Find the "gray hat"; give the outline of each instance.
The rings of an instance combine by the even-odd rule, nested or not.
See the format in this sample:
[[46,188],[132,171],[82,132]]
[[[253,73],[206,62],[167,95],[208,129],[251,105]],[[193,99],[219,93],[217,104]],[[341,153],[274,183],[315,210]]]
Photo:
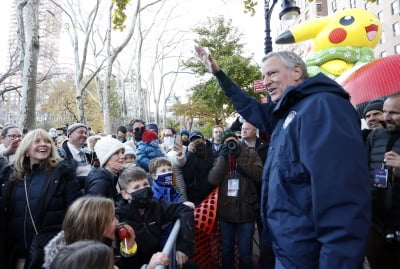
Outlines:
[[380,99],[377,99],[370,101],[365,107],[363,111],[363,115],[364,119],[366,115],[369,111],[373,110],[376,110],[383,111],[383,108],[384,100]]
[[77,129],[77,128],[82,127],[86,128],[87,131],[88,129],[88,128],[85,124],[81,123],[75,123],[71,125],[70,125],[67,130],[67,138],[70,134],[70,133]]

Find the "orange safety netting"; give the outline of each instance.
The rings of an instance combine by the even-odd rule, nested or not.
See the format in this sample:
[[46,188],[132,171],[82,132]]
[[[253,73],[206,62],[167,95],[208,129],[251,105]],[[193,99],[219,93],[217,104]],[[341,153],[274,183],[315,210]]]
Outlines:
[[194,212],[196,232],[195,237],[195,255],[193,260],[203,269],[213,269],[220,268],[221,248],[221,237],[219,229],[219,225],[217,225],[217,213],[218,187],[208,196],[204,199],[202,203],[197,206]]

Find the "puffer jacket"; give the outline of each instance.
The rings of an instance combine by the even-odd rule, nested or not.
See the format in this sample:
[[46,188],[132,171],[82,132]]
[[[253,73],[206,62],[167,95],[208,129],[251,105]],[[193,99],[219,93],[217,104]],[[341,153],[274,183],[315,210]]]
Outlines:
[[112,174],[111,172],[104,168],[96,167],[92,167],[92,168],[87,177],[85,183],[85,194],[91,195],[100,196],[113,199],[118,193],[116,187],[117,182],[118,180],[118,176]]
[[149,164],[151,160],[157,157],[165,157],[165,155],[161,152],[160,148],[157,148],[152,146],[148,143],[143,141],[139,141],[137,145],[136,156],[136,163],[141,167],[147,172],[149,172]]
[[218,157],[215,162],[213,167],[208,175],[208,179],[211,184],[220,186],[218,195],[217,214],[220,219],[227,222],[238,223],[253,221],[259,217],[259,197],[256,183],[260,182],[263,166],[261,159],[255,149],[251,148],[245,148],[244,146],[240,146],[240,154],[234,161],[235,165],[237,165],[234,178],[239,179],[239,191],[237,196],[228,196],[228,180],[231,179],[229,160],[222,157]]
[[[36,226],[40,235],[49,240],[60,231],[65,213],[70,204],[77,198],[82,195],[81,189],[75,175],[75,171],[72,167],[70,161],[61,161],[48,175],[47,180],[37,202],[38,207],[35,211],[39,213],[34,217]],[[16,231],[13,222],[13,218],[17,211],[26,212],[25,204],[16,203],[16,190],[21,181],[12,180],[13,166],[6,166],[0,173],[1,184],[0,209],[0,268],[13,268],[18,255],[23,253],[16,253],[17,250],[13,240],[15,234],[21,233],[21,231]],[[30,257],[25,251],[26,261],[25,268],[40,268],[38,267],[33,267],[29,261],[36,257]],[[27,245],[27,252],[34,234],[25,234]],[[28,219],[25,220],[27,224],[32,222],[28,214]],[[40,250],[37,255],[44,255]],[[43,242],[43,247],[48,242]],[[38,257],[40,260],[44,257]]]

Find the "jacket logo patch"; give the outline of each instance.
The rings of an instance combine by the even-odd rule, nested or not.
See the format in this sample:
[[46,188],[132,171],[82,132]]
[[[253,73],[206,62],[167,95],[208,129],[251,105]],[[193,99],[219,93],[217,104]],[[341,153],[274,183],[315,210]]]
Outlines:
[[287,127],[294,118],[296,114],[296,111],[293,111],[289,112],[289,113],[285,119],[284,123],[283,124],[283,129],[286,129]]

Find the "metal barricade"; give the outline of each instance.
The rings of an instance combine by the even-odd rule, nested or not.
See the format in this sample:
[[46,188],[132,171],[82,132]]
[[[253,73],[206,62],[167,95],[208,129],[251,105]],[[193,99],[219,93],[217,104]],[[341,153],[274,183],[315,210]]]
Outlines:
[[[162,251],[164,253],[169,257],[169,264],[168,269],[175,269],[177,268],[176,257],[176,241],[180,230],[181,224],[179,219],[177,219],[171,231]],[[163,265],[158,265],[154,268],[157,269],[164,269],[167,267]]]

